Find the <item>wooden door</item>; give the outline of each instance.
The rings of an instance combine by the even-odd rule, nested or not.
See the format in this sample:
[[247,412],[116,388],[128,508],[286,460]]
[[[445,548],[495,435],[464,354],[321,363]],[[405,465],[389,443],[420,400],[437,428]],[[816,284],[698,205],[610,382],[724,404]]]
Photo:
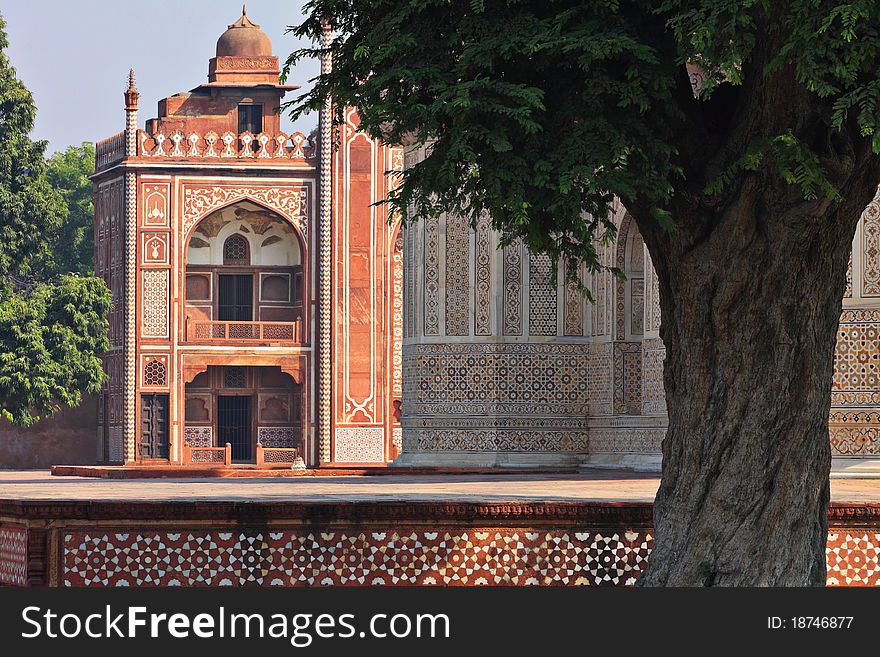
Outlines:
[[141,413],[141,425],[140,456],[141,460],[168,460],[170,451],[169,428],[169,394],[146,394],[142,396]]
[[248,322],[253,321],[253,274],[221,274],[219,278],[218,315],[218,321],[237,321]]

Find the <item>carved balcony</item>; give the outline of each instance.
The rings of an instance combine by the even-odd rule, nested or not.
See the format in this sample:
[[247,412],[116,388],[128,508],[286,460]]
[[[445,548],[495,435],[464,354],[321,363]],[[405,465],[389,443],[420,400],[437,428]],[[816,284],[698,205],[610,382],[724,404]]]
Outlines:
[[291,322],[257,322],[235,321],[215,321],[199,320],[188,318],[186,326],[186,342],[192,343],[236,345],[253,345],[257,344],[280,345],[300,345],[304,344],[302,320]]

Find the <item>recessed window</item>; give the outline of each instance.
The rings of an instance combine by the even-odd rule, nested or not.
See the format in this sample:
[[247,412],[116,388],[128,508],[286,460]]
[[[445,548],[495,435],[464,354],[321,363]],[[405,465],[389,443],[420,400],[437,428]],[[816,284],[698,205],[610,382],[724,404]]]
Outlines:
[[263,105],[238,105],[238,112],[239,134],[249,132],[255,137],[263,132]]
[[225,241],[223,249],[223,259],[224,265],[248,265],[250,262],[250,251],[249,244],[246,238],[241,235],[236,234],[231,236]]

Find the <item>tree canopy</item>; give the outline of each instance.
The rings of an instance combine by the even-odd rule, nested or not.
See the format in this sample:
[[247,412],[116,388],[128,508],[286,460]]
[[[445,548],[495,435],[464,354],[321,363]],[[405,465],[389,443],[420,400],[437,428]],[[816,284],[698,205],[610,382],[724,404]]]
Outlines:
[[[293,31],[320,43],[324,20],[334,29],[332,73],[319,77],[313,90],[288,106],[296,113],[318,109],[331,97],[340,113],[345,106],[358,106],[363,129],[392,143],[432,141],[431,157],[408,170],[393,202],[402,211],[410,202],[420,215],[448,210],[475,219],[485,209],[508,237],[522,236],[532,248],[558,257],[583,259],[593,270],[599,267],[592,239],[610,228],[608,207],[616,196],[633,209],[642,208],[667,228],[676,222],[674,200],[712,204],[737,172],[760,170],[794,185],[804,197],[835,196],[835,172],[822,166],[835,145],[832,134],[846,128],[880,146],[877,105],[880,94],[878,71],[880,7],[874,2],[669,0],[660,3],[554,0],[411,0],[313,0],[306,5],[307,19]],[[775,121],[750,121],[741,112],[761,77],[787,67],[797,82],[792,103],[809,96],[812,121],[792,114]],[[686,64],[700,67],[703,85],[696,98]],[[286,70],[301,58],[321,55],[320,45],[292,53]],[[817,133],[816,120],[828,130]]]
[[[80,165],[76,174],[67,178],[65,156],[55,160],[50,177],[45,157],[46,143],[29,139],[37,112],[32,96],[17,76],[6,54],[7,40],[4,21],[0,17],[0,415],[16,424],[29,425],[63,407],[79,405],[83,393],[96,393],[105,380],[100,355],[109,348],[107,316],[110,308],[109,292],[101,279],[72,276],[56,276],[61,272],[84,272],[82,259],[73,253],[82,247],[88,211]],[[72,215],[77,224],[66,238],[59,239]],[[52,188],[55,181],[62,191]]]
[[52,248],[49,261],[45,263],[44,275],[48,277],[63,274],[72,274],[88,275],[93,272],[94,224],[93,185],[89,177],[95,170],[95,145],[89,142],[85,142],[78,146],[70,146],[64,151],[53,154],[48,160],[47,179],[51,186],[62,194],[67,210],[66,216],[58,229],[51,237]]

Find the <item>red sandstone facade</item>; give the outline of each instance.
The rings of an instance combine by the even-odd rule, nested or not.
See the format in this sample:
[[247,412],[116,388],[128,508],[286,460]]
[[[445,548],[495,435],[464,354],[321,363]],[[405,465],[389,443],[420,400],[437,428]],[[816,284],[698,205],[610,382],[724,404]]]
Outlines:
[[324,115],[321,134],[283,134],[278,109],[285,93],[298,87],[279,84],[279,62],[260,27],[243,15],[219,40],[206,85],[159,101],[158,116],[138,128],[138,96],[132,75],[126,95],[126,130],[98,144],[95,181],[95,267],[112,291],[111,350],[104,358],[109,381],[99,401],[99,447],[104,463],[244,463],[285,466],[298,465],[388,463],[399,451],[400,343],[402,320],[402,239],[381,208],[372,205],[386,196],[395,179],[384,172],[402,167],[402,154],[357,132],[357,113],[348,111],[346,124],[334,138]]

